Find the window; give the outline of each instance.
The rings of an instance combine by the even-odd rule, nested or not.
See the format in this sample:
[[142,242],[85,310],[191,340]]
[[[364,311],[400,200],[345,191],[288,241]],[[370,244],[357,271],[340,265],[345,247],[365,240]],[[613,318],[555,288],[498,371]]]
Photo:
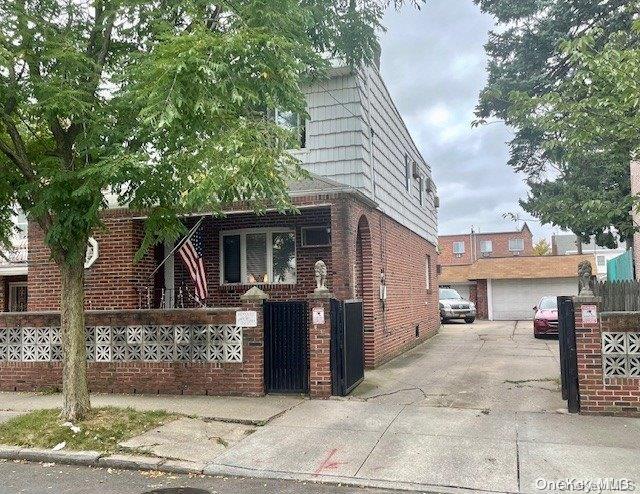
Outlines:
[[431,257],[427,255],[426,260],[426,289],[429,290],[431,289]]
[[509,242],[509,251],[514,252],[520,252],[524,250],[524,240],[520,238],[516,238],[518,239],[510,239]]
[[221,241],[221,284],[261,284],[265,283],[274,284],[291,284],[296,283],[296,247],[295,234],[292,230],[280,229],[257,229],[223,233]]
[[301,229],[302,245],[304,247],[322,247],[331,245],[331,231],[330,227],[322,226],[315,227],[304,227]]
[[299,114],[289,111],[283,111],[275,109],[275,121],[277,125],[287,130],[289,130],[295,133],[299,136],[300,148],[306,148],[306,121]]
[[457,242],[453,242],[453,253],[456,254],[464,254],[465,252],[465,244],[462,240]]
[[411,173],[412,173],[410,160],[408,155],[405,155],[405,187],[408,192],[410,190],[411,182]]
[[601,255],[598,255],[596,258],[597,264],[598,266],[603,267],[606,265],[606,261],[605,256]]
[[490,240],[484,240],[480,242],[480,247],[481,253],[492,253],[493,251],[492,245],[492,241]]
[[424,204],[424,192],[423,190],[424,186],[424,182],[422,177],[420,176],[418,180],[419,182],[419,202],[422,207]]
[[23,312],[27,311],[27,299],[28,301],[27,282],[15,282],[13,283],[9,283],[9,295],[8,308],[9,312]]

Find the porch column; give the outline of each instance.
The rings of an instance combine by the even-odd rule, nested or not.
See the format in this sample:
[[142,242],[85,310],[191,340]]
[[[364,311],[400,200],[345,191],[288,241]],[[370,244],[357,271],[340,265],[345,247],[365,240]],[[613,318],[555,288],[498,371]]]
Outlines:
[[243,329],[243,355],[245,374],[244,393],[263,397],[265,393],[264,364],[264,301],[268,299],[268,295],[257,287],[253,287],[240,296],[242,311],[253,312],[257,312],[257,325],[254,327],[247,327]]
[[[164,304],[167,309],[171,309],[175,307],[175,281],[174,270],[175,266],[174,264],[175,256],[173,253],[166,261],[164,265],[164,279],[165,297]],[[164,255],[166,256],[174,250],[175,243],[172,241],[167,241],[164,245]]]

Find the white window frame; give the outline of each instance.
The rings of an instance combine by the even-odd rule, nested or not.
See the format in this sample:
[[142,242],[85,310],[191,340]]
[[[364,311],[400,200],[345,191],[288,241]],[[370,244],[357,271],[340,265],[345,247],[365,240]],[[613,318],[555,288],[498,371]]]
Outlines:
[[[300,149],[305,150],[307,147],[306,120],[301,114],[296,113],[297,122],[296,127],[300,144]],[[276,108],[273,115],[274,122],[282,128],[289,130],[292,130],[288,127],[285,127],[279,124],[278,121],[279,115],[282,111]]]
[[426,259],[426,290],[430,290],[431,288],[431,256],[427,254]]
[[420,206],[424,206],[424,180],[422,176],[420,176],[418,181],[419,189],[419,200]]
[[[220,232],[219,245],[219,267],[220,277],[219,282],[221,286],[246,285],[284,285],[297,284],[297,241],[295,229],[289,228],[271,227],[273,228],[255,228],[249,229],[227,230]],[[291,283],[277,283],[273,281],[273,235],[279,233],[294,234],[294,254],[296,261],[296,279]],[[267,249],[266,253],[267,257],[267,274],[270,282],[262,282],[250,283],[246,281],[247,277],[246,266],[246,238],[248,234],[260,234],[262,233],[266,234]],[[228,236],[240,236],[240,275],[241,281],[238,283],[224,283],[224,237]]]
[[412,190],[411,189],[411,176],[412,172],[411,167],[411,161],[408,154],[405,154],[405,189],[408,191]]
[[[513,238],[509,239],[509,251],[512,252],[523,252],[524,250],[524,239],[520,238]],[[518,244],[522,246],[522,248],[513,248],[512,245],[513,242],[518,242],[520,243]]]
[[[8,306],[9,312],[14,312],[13,307],[15,303],[16,289],[24,287],[28,289],[28,282],[8,282]],[[27,296],[28,298],[28,293]]]
[[[301,248],[311,248],[330,247],[332,243],[331,234],[331,227],[327,225],[316,225],[312,226],[306,226],[301,228]],[[316,229],[329,229],[329,238],[330,240],[328,244],[305,244],[305,231],[306,231]]]
[[[493,249],[492,240],[481,240],[480,243],[480,249],[481,253],[486,254],[488,254],[493,252]],[[487,250],[484,249],[484,245],[487,244],[489,245],[489,249]]]
[[602,267],[606,267],[607,263],[607,261],[606,256],[602,255],[597,255],[596,258],[596,265]]
[[[454,254],[459,255],[464,254],[466,250],[465,242],[463,241],[454,241],[452,246],[453,252]],[[461,251],[457,251],[456,248],[457,245],[461,245],[462,246],[462,250]]]

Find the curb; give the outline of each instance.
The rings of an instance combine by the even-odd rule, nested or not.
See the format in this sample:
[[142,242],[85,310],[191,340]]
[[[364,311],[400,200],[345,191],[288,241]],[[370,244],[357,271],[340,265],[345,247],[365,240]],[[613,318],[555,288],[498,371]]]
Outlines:
[[203,474],[205,464],[144,456],[120,454],[109,455],[104,453],[89,451],[55,451],[43,449],[25,448],[14,446],[0,445],[0,459],[7,460],[19,460],[33,462],[52,463],[103,468],[109,468],[125,470],[148,471],[157,471],[176,474]]

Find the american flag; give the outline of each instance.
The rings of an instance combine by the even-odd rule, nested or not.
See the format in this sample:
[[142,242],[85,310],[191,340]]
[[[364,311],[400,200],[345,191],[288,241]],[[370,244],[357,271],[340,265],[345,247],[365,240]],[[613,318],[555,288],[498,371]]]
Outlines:
[[203,259],[204,249],[204,245],[202,235],[202,229],[199,225],[179,248],[179,253],[187,267],[190,275],[195,285],[195,292],[197,297],[201,300],[205,300],[208,295],[208,289],[207,285]]

